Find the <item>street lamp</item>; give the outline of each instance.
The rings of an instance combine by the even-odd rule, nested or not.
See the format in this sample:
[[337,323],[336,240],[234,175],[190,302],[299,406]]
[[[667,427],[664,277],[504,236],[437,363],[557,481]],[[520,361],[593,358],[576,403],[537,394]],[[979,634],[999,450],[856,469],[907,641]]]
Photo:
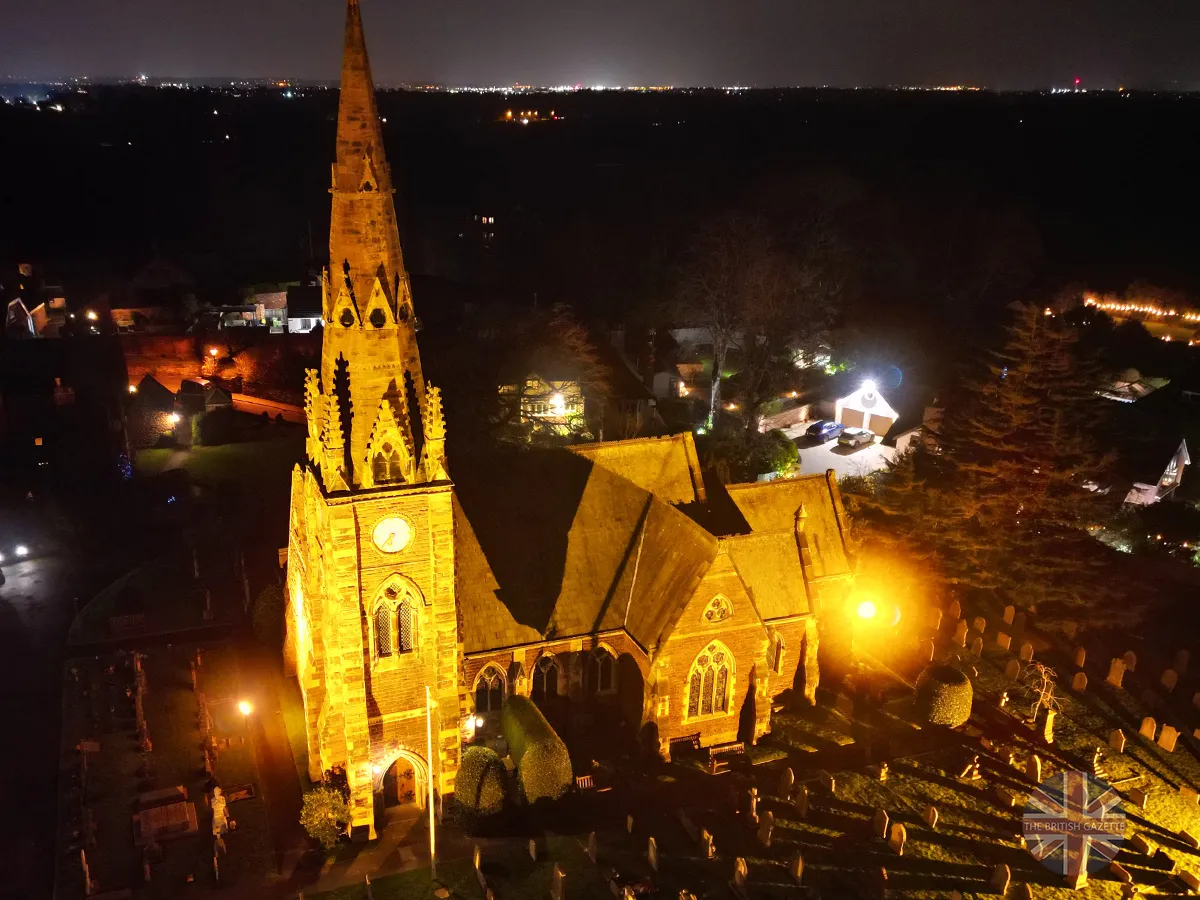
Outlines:
[[96,312],[92,310],[86,310],[86,316],[87,320],[93,322],[97,320],[98,316]]
[[877,613],[876,605],[871,600],[864,600],[857,606],[857,613],[860,619],[868,620],[874,618]]
[[219,349],[215,346],[209,347],[209,354],[215,359],[219,354]]
[[247,700],[243,700],[238,703],[238,709],[244,718],[248,718],[254,708],[252,706]]

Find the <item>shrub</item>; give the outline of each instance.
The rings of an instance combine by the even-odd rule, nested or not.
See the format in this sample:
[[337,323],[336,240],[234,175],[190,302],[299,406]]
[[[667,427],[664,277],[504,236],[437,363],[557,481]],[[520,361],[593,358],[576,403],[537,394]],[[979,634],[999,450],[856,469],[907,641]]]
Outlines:
[[535,704],[528,698],[516,695],[506,699],[501,711],[501,727],[518,770],[518,782],[525,798],[530,802],[543,798],[556,799],[562,796],[571,784],[573,772],[567,748]]
[[335,846],[350,820],[349,807],[343,794],[335,788],[326,785],[322,785],[304,794],[300,822],[310,836],[319,841],[324,849],[329,850]]
[[972,707],[973,691],[969,678],[960,670],[950,665],[940,664],[930,666],[923,671],[917,681],[915,704],[916,713],[923,720],[931,724],[958,727],[969,719]]
[[455,784],[455,798],[464,807],[479,815],[492,815],[502,810],[505,798],[507,774],[503,763],[498,755],[489,748],[481,746],[471,746],[463,753]]
[[254,635],[263,643],[272,647],[279,647],[282,643],[284,632],[284,620],[286,605],[282,585],[275,583],[264,588],[255,599],[251,608],[251,625]]

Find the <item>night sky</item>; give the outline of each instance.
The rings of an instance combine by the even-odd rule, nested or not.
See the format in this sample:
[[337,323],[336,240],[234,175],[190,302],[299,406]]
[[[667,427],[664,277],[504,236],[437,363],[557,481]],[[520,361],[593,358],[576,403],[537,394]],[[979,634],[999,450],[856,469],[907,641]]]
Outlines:
[[[381,83],[512,84],[836,85],[933,84],[969,83],[1004,89],[1068,85],[1076,75],[1087,85],[1200,88],[1200,12],[1194,0],[876,0],[362,0],[376,77]],[[343,6],[339,0],[5,0],[0,35],[0,78],[45,79],[77,75],[124,76],[330,78],[337,74]]]

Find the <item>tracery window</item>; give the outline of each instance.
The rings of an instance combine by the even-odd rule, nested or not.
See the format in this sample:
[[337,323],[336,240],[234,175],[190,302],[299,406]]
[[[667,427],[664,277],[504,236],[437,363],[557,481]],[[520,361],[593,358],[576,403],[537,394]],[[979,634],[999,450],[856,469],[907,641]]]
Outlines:
[[733,659],[732,655],[720,641],[711,644],[698,654],[689,673],[687,718],[727,713],[730,707],[729,698]]
[[413,617],[413,609],[407,597],[399,605],[397,612],[397,652],[402,653],[412,652],[415,646],[415,641]]
[[603,647],[595,651],[593,658],[593,684],[597,693],[606,693],[615,690],[616,675],[615,671],[616,661],[610,652]]
[[531,695],[533,700],[539,704],[547,698],[552,698],[558,696],[558,684],[560,671],[558,661],[552,655],[544,655],[538,660],[533,674]]
[[475,693],[475,705],[476,713],[480,715],[499,711],[503,703],[505,692],[505,681],[502,672],[493,665],[488,665],[480,674],[477,679]]
[[706,623],[713,624],[732,618],[733,614],[733,608],[731,603],[727,598],[722,595],[716,595],[706,608],[704,614],[704,619]]
[[417,605],[419,597],[412,586],[394,579],[377,597],[370,619],[371,642],[376,660],[390,659],[415,651],[417,644]]
[[375,610],[374,621],[376,656],[380,658],[391,656],[393,651],[392,642],[390,609],[385,605],[381,605]]

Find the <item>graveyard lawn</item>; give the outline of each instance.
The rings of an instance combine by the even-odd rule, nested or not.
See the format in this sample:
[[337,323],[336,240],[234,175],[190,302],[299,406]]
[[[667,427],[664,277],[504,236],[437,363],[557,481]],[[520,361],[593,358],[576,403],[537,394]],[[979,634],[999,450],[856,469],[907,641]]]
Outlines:
[[[79,813],[80,755],[74,747],[82,738],[99,741],[100,751],[88,755],[88,806],[95,821],[95,845],[86,849],[90,871],[102,891],[131,887],[139,897],[173,898],[192,891],[199,896],[266,883],[275,871],[274,855],[251,742],[240,743],[246,727],[235,707],[238,694],[237,661],[229,645],[206,646],[199,684],[213,713],[215,738],[232,737],[230,747],[220,750],[215,769],[216,781],[226,789],[247,784],[258,788],[255,797],[230,803],[229,816],[238,826],[224,837],[228,851],[220,856],[221,884],[215,884],[212,868],[211,810],[207,804],[196,696],[192,691],[189,665],[195,650],[194,644],[150,649],[144,663],[148,683],[143,706],[152,749],[150,770],[145,772],[137,745],[134,703],[124,692],[135,683],[131,655],[119,653],[67,661],[64,682],[57,887],[58,896],[83,896],[79,850],[84,844]],[[152,864],[152,884],[143,886],[141,851],[134,846],[131,818],[141,792],[183,785],[195,806],[198,834],[162,842],[162,860]]]

